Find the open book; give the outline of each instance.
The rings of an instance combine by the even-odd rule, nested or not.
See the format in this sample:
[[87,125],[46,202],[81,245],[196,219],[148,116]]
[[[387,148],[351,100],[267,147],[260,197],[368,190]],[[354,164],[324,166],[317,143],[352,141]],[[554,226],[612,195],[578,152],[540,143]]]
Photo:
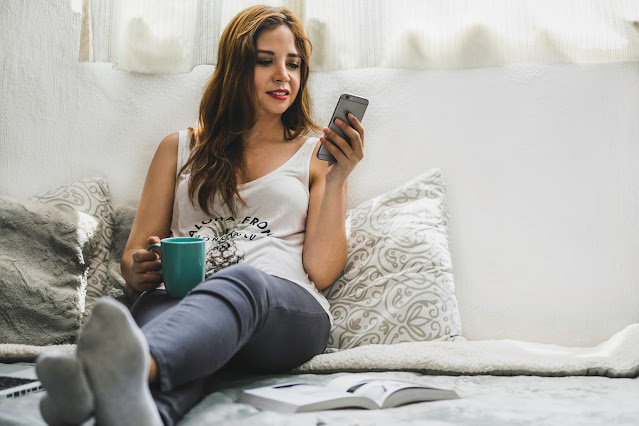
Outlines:
[[410,403],[459,398],[455,391],[433,387],[418,383],[366,375],[347,374],[334,379],[323,385],[311,385],[300,383],[288,383],[246,390],[242,392],[237,402],[246,403],[263,410],[270,410],[289,413],[314,411],[347,408],[354,408],[375,409],[395,407]]

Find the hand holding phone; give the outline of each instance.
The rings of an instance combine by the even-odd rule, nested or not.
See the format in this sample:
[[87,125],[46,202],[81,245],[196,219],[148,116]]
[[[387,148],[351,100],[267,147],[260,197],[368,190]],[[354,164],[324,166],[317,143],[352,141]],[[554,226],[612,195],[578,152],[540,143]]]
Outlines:
[[[369,102],[367,99],[353,94],[344,93],[340,97],[334,111],[328,127],[344,139],[350,144],[350,140],[346,134],[335,124],[335,119],[339,118],[345,123],[350,123],[348,116],[348,112],[352,114],[361,122]],[[335,163],[336,161],[335,157],[323,146],[321,146],[317,154],[318,159]],[[327,137],[326,137],[329,141],[331,140]]]

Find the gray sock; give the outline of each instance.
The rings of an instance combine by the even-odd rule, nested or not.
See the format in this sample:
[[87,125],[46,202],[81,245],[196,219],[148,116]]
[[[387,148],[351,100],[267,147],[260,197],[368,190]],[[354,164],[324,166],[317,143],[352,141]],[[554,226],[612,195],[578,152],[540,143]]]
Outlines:
[[37,358],[36,372],[47,393],[40,401],[40,411],[45,421],[51,426],[75,424],[80,424],[89,419],[93,413],[94,403],[93,394],[89,386],[80,361],[74,355],[58,354],[42,354]]
[[163,424],[150,392],[148,384],[149,360],[149,350],[146,340],[125,306],[109,298],[101,298],[95,304],[91,315],[81,333],[77,348],[77,356],[82,362],[95,398],[95,413],[96,423],[102,426],[154,426]]

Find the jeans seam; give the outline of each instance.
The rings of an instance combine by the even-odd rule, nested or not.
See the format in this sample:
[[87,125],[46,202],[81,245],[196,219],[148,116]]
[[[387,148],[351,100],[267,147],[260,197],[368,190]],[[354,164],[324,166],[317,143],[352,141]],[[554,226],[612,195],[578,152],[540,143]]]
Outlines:
[[321,316],[323,314],[327,316],[328,317],[327,313],[322,309],[321,311],[319,310],[308,310],[288,307],[280,305],[275,306],[271,307],[272,310],[276,309],[285,310],[292,312],[308,314],[316,314]]

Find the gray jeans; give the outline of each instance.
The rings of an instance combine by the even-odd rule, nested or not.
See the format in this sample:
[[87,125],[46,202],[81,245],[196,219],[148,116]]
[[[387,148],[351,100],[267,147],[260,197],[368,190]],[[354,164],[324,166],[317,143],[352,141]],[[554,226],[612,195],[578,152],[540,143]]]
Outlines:
[[181,299],[170,298],[163,289],[144,293],[132,307],[132,314],[147,339],[151,353],[157,363],[159,384],[150,389],[165,425],[173,425],[203,398],[205,381],[228,364],[245,372],[260,373],[284,372],[302,364],[325,349],[330,329],[329,317],[319,303],[307,290],[288,280],[269,275],[247,265],[235,265],[217,272]]

